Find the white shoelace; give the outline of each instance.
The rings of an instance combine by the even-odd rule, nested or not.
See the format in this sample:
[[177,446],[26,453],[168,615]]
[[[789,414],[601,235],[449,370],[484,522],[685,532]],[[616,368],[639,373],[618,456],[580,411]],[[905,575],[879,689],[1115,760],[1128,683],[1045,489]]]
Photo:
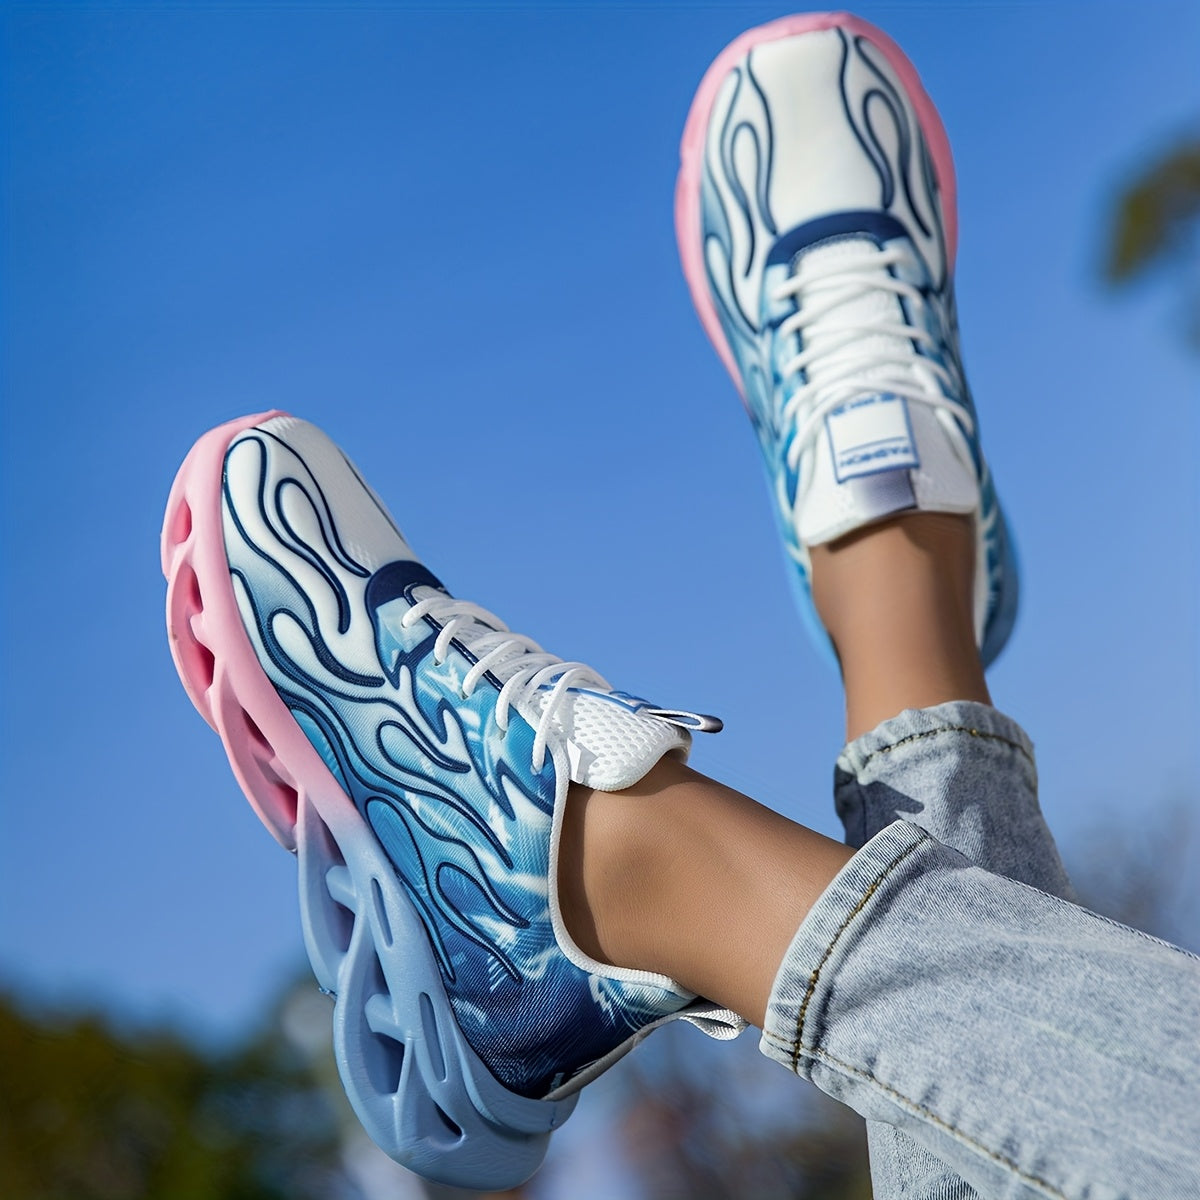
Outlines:
[[468,648],[477,660],[464,676],[460,687],[463,698],[469,698],[488,671],[503,680],[496,707],[496,722],[502,732],[507,732],[512,705],[533,699],[535,693],[553,684],[537,721],[531,761],[535,772],[542,769],[554,718],[567,700],[570,689],[581,685],[612,691],[611,684],[584,663],[564,661],[545,651],[529,637],[514,633],[493,614],[475,604],[436,592],[419,600],[399,619],[403,629],[428,616],[443,625],[432,647],[435,664],[443,664],[454,639]]
[[788,453],[788,466],[795,471],[804,450],[816,436],[826,415],[851,400],[883,391],[953,414],[971,434],[974,426],[969,410],[943,393],[954,386],[949,370],[933,360],[914,353],[911,342],[934,347],[936,339],[924,329],[892,316],[861,312],[883,291],[908,300],[912,312],[926,304],[918,288],[892,276],[886,268],[906,258],[900,246],[881,249],[862,244],[860,254],[813,266],[791,277],[774,291],[772,299],[781,302],[794,295],[799,310],[781,321],[779,336],[801,333],[806,348],[782,365],[784,378],[805,369],[809,380],[796,389],[782,411],[783,429],[801,421]]

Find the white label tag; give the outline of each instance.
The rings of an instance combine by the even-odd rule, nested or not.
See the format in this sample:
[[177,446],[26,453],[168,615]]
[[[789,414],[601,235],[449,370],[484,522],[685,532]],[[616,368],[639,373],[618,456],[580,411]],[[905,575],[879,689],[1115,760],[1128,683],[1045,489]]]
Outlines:
[[825,418],[836,479],[839,483],[884,471],[918,468],[920,464],[904,398],[890,393],[881,393],[852,401],[828,413]]

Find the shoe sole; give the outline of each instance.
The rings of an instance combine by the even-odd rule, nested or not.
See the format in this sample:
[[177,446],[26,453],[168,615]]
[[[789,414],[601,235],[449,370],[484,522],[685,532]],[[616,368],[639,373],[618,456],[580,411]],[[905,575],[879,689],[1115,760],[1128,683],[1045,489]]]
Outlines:
[[680,147],[681,164],[676,186],[675,203],[676,237],[685,278],[702,326],[744,399],[743,384],[709,290],[701,228],[701,188],[706,131],[717,95],[730,70],[755,47],[781,39],[838,28],[867,39],[881,51],[911,98],[933,162],[942,203],[948,270],[953,271],[957,245],[956,182],[949,140],[935,106],[924,89],[914,66],[892,39],[871,24],[846,12],[792,15],[756,27],[739,36],[722,51],[705,73],[689,110]]
[[274,838],[298,857],[301,918],[306,949],[318,982],[334,999],[334,1047],[344,1090],[368,1134],[391,1157],[426,1178],[460,1187],[490,1190],[517,1186],[536,1170],[545,1155],[550,1133],[571,1115],[577,1096],[552,1101],[531,1099],[512,1092],[495,1079],[460,1033],[421,919],[366,821],[316,752],[265,674],[246,634],[231,582],[224,542],[221,499],[225,455],[237,435],[284,413],[273,411],[226,423],[199,439],[181,466],[170,492],[161,539],[162,569],[168,581],[166,611],[171,652],[181,681],[195,707],[220,737],[240,787]]

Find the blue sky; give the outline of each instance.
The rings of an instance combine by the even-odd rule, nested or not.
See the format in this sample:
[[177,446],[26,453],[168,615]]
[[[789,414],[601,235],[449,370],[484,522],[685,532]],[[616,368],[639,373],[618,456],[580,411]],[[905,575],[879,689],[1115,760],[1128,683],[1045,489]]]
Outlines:
[[[174,676],[163,629],[156,535],[172,475],[194,438],[225,418],[278,405],[325,425],[378,487],[420,553],[450,586],[566,656],[591,662],[623,688],[724,716],[727,731],[698,745],[694,764],[822,830],[836,832],[829,792],[840,729],[840,690],[794,619],[749,424],[691,309],[674,252],[671,203],[679,133],[693,91],[709,61],[740,30],[787,10],[758,4],[164,5],[10,4],[4,8],[3,488],[3,760],[0,778],[0,981],[222,1036],[241,1028],[301,959],[292,863],[258,824]],[[986,446],[1023,555],[1026,601],[1014,641],[991,676],[997,702],[1024,723],[1039,747],[1044,806],[1069,858],[1112,812],[1131,825],[1176,799],[1198,798],[1196,360],[1185,354],[1169,289],[1148,286],[1114,299],[1095,280],[1113,190],[1200,114],[1199,10],[1181,3],[864,4],[858,9],[906,47],[943,114],[957,157],[961,203],[960,302],[966,362],[983,418]]]

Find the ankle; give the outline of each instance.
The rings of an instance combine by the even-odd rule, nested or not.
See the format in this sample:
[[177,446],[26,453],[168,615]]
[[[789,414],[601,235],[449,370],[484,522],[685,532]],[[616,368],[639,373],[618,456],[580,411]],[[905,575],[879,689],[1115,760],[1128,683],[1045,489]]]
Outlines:
[[558,857],[559,900],[565,927],[581,950],[604,964],[664,974],[761,1025],[774,976],[801,919],[852,853],[845,847],[792,822],[777,813],[671,759],[663,759],[635,786],[620,793],[597,792],[573,785],[568,795]]
[[[671,855],[663,839],[663,793],[670,787],[679,764],[669,759],[661,761],[638,783],[620,792],[603,792],[571,783],[564,813],[558,857],[558,893],[563,922],[569,934],[584,953],[609,966],[670,973],[646,935],[647,915],[668,905]],[[656,804],[652,819],[645,806]]]
[[812,550],[813,600],[838,654],[847,695],[847,737],[852,739],[906,708],[923,708],[955,699],[991,703],[977,646],[974,616],[976,549],[972,518],[962,515],[914,511]]
[[564,812],[557,859],[557,882],[559,906],[566,931],[583,953],[608,966],[633,966],[624,960],[619,900],[631,866],[626,859],[627,840],[621,832],[622,820],[616,804],[618,794],[602,792],[571,782]]

